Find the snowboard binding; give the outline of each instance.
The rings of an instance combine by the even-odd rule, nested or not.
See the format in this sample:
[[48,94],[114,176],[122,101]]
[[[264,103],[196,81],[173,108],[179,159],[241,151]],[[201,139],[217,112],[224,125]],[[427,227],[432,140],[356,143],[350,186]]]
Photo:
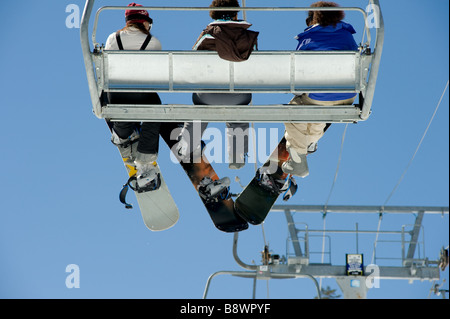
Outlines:
[[120,138],[114,130],[112,130],[111,143],[118,147],[121,154],[124,159],[126,158],[128,163],[132,163],[134,160],[134,154],[136,153],[138,142],[140,137],[138,129],[135,129],[131,135],[126,139],[124,139]]
[[297,192],[298,186],[293,176],[292,175],[288,176],[285,180],[280,179],[276,179],[270,174],[263,169],[265,168],[259,168],[256,173],[256,180],[259,186],[267,190],[273,194],[279,195],[284,193],[283,200],[286,201],[290,199]]
[[230,188],[231,183],[229,178],[227,177],[214,181],[209,177],[204,177],[199,184],[198,188],[199,196],[207,202],[205,203],[215,202],[219,200],[226,200],[231,197]]
[[297,191],[298,187],[298,185],[292,175],[290,175],[283,186],[280,190],[282,192],[284,192],[283,199],[285,201],[287,201],[294,196]]
[[129,188],[138,193],[142,193],[150,191],[154,191],[160,188],[161,184],[161,178],[159,173],[155,173],[150,174],[146,174],[138,177],[135,175],[131,176],[128,180],[124,185],[119,195],[120,202],[124,204],[126,209],[132,209],[133,207],[132,205],[126,202],[126,196]]

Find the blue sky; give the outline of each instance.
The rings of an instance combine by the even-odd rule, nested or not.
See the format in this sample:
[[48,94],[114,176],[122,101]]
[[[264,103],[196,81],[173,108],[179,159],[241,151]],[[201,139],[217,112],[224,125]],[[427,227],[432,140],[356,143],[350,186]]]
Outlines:
[[[2,149],[0,179],[0,298],[201,298],[208,276],[218,270],[242,270],[232,259],[232,235],[216,230],[195,191],[179,165],[170,162],[168,148],[161,142],[159,162],[165,179],[180,210],[181,218],[176,226],[165,232],[153,233],[147,230],[137,209],[127,212],[118,201],[118,192],[127,178],[118,153],[109,141],[109,133],[104,122],[93,115],[79,40],[79,28],[66,28],[66,7],[71,3],[84,8],[83,0],[24,0],[20,11],[10,2],[1,2],[2,49],[0,53],[2,127]],[[381,1],[386,27],[385,44],[372,114],[368,121],[348,126],[339,173],[329,205],[383,205],[404,171],[424,133],[448,80],[449,61],[448,50],[449,3],[445,0],[388,1]],[[411,206],[449,206],[449,96],[447,92],[418,153],[388,205]],[[299,191],[289,204],[324,205],[328,197],[336,169],[345,125],[335,124],[320,142],[319,151],[310,157],[310,177],[299,181]],[[155,22],[152,32],[167,50],[190,49],[204,26],[211,21],[206,13],[174,13],[150,12]],[[260,31],[259,50],[295,49],[297,43],[293,37],[304,29],[304,13],[250,13],[247,18],[253,25],[252,29]],[[310,279],[269,281],[258,281],[257,298],[285,298],[313,298],[316,292]],[[369,290],[367,298],[427,298],[432,283],[382,280],[380,288]],[[437,259],[441,246],[448,246],[449,216],[427,215],[424,220],[425,255],[431,260]],[[252,280],[224,276],[216,278],[210,290],[210,298],[251,298]],[[283,214],[271,213],[264,224],[265,236],[273,253],[286,254],[287,227]],[[264,246],[261,226],[252,226],[240,235],[239,255],[246,263],[260,263],[260,252]],[[326,218],[326,229],[354,229],[356,222],[362,230],[376,229],[379,216],[330,214]],[[345,253],[355,252],[355,240],[353,235],[333,238],[331,256],[332,265],[344,265]],[[102,14],[98,36],[99,41],[105,42],[108,35],[123,26],[122,12]],[[227,164],[213,163],[219,176],[239,177],[245,186],[253,176],[255,167],[251,163],[239,171],[228,170]],[[381,230],[400,230],[402,225],[414,223],[414,215],[384,215]],[[80,268],[80,288],[68,289],[65,284],[66,266],[74,263]],[[311,229],[323,229],[322,214],[298,214],[295,221],[307,223]],[[369,261],[373,248],[374,235],[360,237],[359,249]],[[255,96],[255,103],[287,103],[292,96],[287,95]],[[190,95],[162,95],[163,103],[190,103]],[[186,1],[155,1],[141,2],[150,6],[186,6]],[[348,14],[347,19],[358,30],[357,43],[361,38],[361,18],[356,14]],[[277,6],[309,5],[312,1],[276,0]],[[247,6],[272,6],[273,0],[247,0]],[[366,7],[366,1],[342,0],[340,5]],[[96,5],[128,5],[127,1],[99,0]],[[260,125],[256,128],[277,128],[280,139],[283,132],[282,124]],[[190,6],[209,6],[210,0],[191,0]],[[385,248],[388,255],[399,256],[399,248]],[[325,279],[322,285],[338,288],[334,280]],[[448,269],[440,274],[448,290]],[[240,185],[233,181],[232,192],[240,192]],[[224,123],[210,125],[224,130]]]

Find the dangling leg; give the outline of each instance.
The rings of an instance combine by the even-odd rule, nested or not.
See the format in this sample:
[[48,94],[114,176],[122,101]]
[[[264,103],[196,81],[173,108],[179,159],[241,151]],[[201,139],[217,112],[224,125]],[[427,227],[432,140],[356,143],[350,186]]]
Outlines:
[[202,138],[203,134],[207,127],[208,123],[199,121],[192,122],[185,122],[178,139],[179,141],[177,147],[177,155],[185,162],[189,162],[190,160],[194,161],[201,156],[202,152]]
[[136,154],[139,137],[138,123],[114,122],[112,131],[111,142],[118,147],[123,158],[127,158],[128,162],[132,163]]
[[307,129],[308,123],[303,123],[295,124],[285,123],[286,131],[285,135],[286,139],[286,147],[290,155],[288,160],[282,166],[282,170],[286,173],[301,177],[305,177],[309,175],[309,170],[307,161],[306,157],[308,144],[308,140]]
[[[135,161],[137,172],[136,174],[138,186],[142,188],[149,188],[149,190],[153,190],[159,188],[159,177],[155,167],[158,156],[159,148],[159,138],[161,126],[161,122],[144,122],[141,126],[141,136],[137,148],[137,152]],[[149,93],[144,96],[141,103],[150,104],[161,104],[161,101],[157,93]]]
[[[308,151],[309,141],[309,123],[285,123],[285,129],[286,147],[290,155],[288,160],[282,166],[282,170],[286,173],[301,177],[305,177],[309,175],[309,170],[306,158],[306,155]],[[290,102],[291,105],[303,105],[303,99],[305,95],[304,94],[299,96],[295,96]]]
[[227,139],[228,147],[229,169],[240,169],[245,165],[246,157],[248,153],[248,145],[249,127],[249,123],[226,123]]
[[[202,136],[208,125],[208,122],[195,121],[193,122],[185,122],[180,134],[178,143],[177,148],[177,154],[184,162],[188,162],[191,158],[194,162],[195,159],[201,156],[202,152]],[[192,97],[194,105],[205,105],[200,94],[194,93]]]
[[[245,164],[245,159],[248,154],[248,145],[249,123],[226,123],[228,150],[228,160],[230,169],[241,169]],[[209,99],[207,104],[228,105],[249,105],[252,99],[252,94],[248,93],[218,93],[220,94],[207,95]]]
[[[121,153],[124,158],[127,158],[130,163],[133,163],[139,138],[139,123],[129,122],[113,122],[113,127],[112,131],[111,142],[119,148]],[[131,102],[136,102],[135,95],[128,93],[108,93],[107,98],[109,103],[114,104],[125,104]]]

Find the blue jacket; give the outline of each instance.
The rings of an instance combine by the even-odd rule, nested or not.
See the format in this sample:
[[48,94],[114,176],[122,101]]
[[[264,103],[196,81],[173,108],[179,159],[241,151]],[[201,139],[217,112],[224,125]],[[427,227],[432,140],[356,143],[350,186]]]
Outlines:
[[[325,26],[316,25],[308,27],[305,31],[297,36],[298,44],[296,50],[325,51],[342,50],[340,51],[353,50],[358,50],[358,46],[353,37],[356,32],[351,24],[340,22],[335,26],[330,25],[323,27]],[[320,101],[335,101],[349,99],[357,95],[353,93],[312,93],[308,95],[312,99]]]

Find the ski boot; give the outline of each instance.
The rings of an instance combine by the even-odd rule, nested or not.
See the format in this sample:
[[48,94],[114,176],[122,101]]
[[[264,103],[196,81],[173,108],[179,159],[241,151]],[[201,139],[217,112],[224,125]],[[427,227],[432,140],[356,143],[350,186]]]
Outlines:
[[230,196],[229,188],[231,183],[229,178],[227,177],[214,181],[210,177],[206,177],[201,180],[198,186],[198,190],[199,194],[207,203],[211,202],[218,201],[218,199],[225,200],[229,198]]

